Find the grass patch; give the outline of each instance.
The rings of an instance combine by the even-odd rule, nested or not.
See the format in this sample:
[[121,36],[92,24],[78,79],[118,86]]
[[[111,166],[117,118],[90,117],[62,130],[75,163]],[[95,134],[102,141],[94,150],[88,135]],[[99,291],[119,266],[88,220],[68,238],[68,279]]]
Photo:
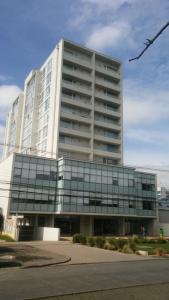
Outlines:
[[148,242],[150,243],[136,243],[136,250],[141,250],[148,251],[148,254],[151,255],[155,254],[157,248],[160,248],[165,250],[167,254],[168,252],[169,254],[169,242],[163,243],[152,243]]

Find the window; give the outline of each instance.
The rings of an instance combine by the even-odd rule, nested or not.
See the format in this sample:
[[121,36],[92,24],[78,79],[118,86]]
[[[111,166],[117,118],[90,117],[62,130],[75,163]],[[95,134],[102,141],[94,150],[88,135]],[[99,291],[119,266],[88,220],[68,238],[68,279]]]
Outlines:
[[113,178],[112,183],[114,186],[118,186],[118,179],[117,178]]
[[44,110],[47,111],[49,107],[49,98],[47,98],[44,104]]
[[46,82],[46,86],[48,86],[50,84],[51,80],[51,72],[47,75]]
[[46,125],[43,129],[43,138],[46,138],[47,137],[48,129],[48,125]]
[[154,191],[155,187],[153,184],[150,184],[142,183],[142,190],[147,191]]
[[149,201],[143,201],[143,210],[153,210],[153,203]]

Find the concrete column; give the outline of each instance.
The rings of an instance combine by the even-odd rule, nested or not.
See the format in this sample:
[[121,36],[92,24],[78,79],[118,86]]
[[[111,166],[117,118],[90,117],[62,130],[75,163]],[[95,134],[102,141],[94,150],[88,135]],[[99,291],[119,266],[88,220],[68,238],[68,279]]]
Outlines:
[[125,236],[125,219],[123,218],[119,218],[118,223],[118,234],[121,236]]
[[156,219],[152,219],[154,220],[150,220],[148,224],[148,235],[153,236],[159,236],[159,227],[160,229],[159,221]]
[[38,215],[35,215],[34,220],[34,230],[33,237],[35,241],[37,239],[37,235],[38,221]]
[[93,235],[93,231],[94,217],[92,216],[80,216],[80,233],[84,234],[85,235]]
[[54,229],[54,222],[55,220],[54,215],[50,215],[48,218],[48,225],[49,227],[53,227]]

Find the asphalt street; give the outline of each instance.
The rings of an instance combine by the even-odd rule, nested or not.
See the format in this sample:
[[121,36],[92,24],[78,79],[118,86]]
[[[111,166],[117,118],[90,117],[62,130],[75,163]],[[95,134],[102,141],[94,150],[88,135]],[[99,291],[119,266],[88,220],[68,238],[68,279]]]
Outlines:
[[160,283],[165,283],[169,282],[169,259],[156,259],[158,260],[142,261],[122,262],[73,265],[59,265],[48,267],[24,269],[14,268],[0,269],[0,299],[11,300],[29,299],[39,297],[59,295],[100,290],[141,285]]

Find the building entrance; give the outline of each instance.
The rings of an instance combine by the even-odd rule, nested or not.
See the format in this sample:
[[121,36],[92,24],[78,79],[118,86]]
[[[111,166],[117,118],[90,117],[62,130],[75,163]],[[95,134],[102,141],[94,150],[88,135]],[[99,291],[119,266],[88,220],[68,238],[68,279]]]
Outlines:
[[114,219],[95,219],[94,222],[94,235],[118,235],[118,220]]
[[76,233],[79,233],[80,231],[80,217],[70,216],[61,216],[63,217],[57,216],[59,217],[55,218],[54,227],[56,228],[60,228],[60,234],[63,236],[67,236],[65,235],[71,236]]

